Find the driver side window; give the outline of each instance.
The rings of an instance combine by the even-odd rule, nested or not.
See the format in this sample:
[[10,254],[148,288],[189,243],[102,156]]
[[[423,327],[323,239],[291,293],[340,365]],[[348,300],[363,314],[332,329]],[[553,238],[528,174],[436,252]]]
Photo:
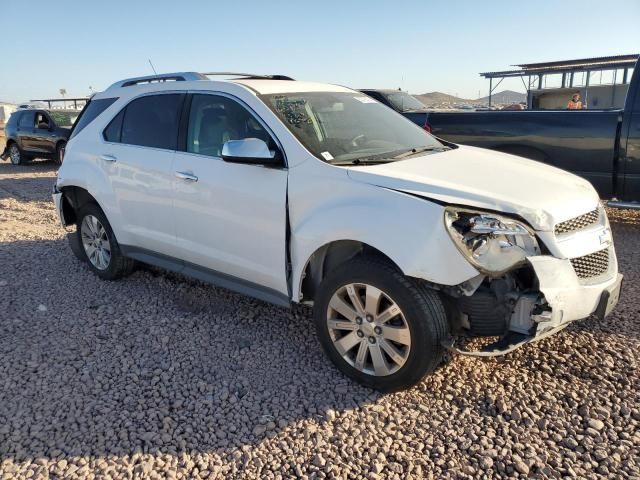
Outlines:
[[49,129],[50,127],[50,123],[49,118],[45,114],[41,112],[37,112],[36,115],[35,127],[38,129]]
[[250,112],[237,102],[226,97],[216,95],[194,94],[191,105],[189,119],[186,148],[187,152],[216,157],[220,157],[224,143],[229,140],[239,140],[249,138],[257,138],[266,142],[269,148],[273,148],[273,141],[268,133]]

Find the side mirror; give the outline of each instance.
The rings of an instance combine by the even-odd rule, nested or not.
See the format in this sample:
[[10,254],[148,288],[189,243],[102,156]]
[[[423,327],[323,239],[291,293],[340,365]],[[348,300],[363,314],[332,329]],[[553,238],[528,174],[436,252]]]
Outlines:
[[282,164],[282,160],[279,152],[269,150],[268,146],[263,140],[255,138],[247,138],[240,140],[229,140],[224,143],[221,156],[224,161],[232,163],[238,163],[258,165],[262,165],[277,166]]

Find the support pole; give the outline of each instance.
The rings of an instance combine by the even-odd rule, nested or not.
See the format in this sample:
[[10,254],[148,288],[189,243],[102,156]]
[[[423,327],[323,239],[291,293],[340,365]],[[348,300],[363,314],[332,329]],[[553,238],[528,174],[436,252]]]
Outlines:
[[488,102],[488,106],[491,107],[492,105],[492,79],[491,77],[489,78],[490,82],[489,95]]
[[613,73],[612,95],[611,98],[611,108],[615,108],[616,87],[617,75],[617,70],[614,70]]
[[585,96],[584,107],[587,108],[588,108],[588,93],[590,78],[590,71],[586,71],[585,91]]

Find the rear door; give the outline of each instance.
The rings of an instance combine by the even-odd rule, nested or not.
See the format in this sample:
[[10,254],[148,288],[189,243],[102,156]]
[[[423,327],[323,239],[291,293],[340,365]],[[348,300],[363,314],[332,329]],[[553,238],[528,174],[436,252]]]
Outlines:
[[625,115],[629,115],[628,130],[622,133],[627,135],[626,144],[624,138],[620,139],[624,146],[620,173],[624,175],[619,181],[624,183],[623,188],[623,199],[630,201],[640,201],[640,74],[635,72],[631,86],[635,86],[635,99],[628,102],[628,107],[632,112],[625,112]]
[[172,206],[172,189],[173,174],[171,166],[177,141],[179,115],[185,94],[169,92],[142,96],[133,100],[114,117],[103,132],[104,144],[98,160],[110,180],[119,220],[114,227],[120,244],[175,257],[175,230],[171,216]]
[[[255,113],[237,99],[223,94],[196,93],[192,95],[187,115],[186,139],[181,151],[176,152],[173,168],[174,219],[176,224],[177,246],[180,258],[200,269],[223,273],[232,282],[240,282],[249,289],[257,289],[281,297],[288,296],[286,268],[286,209],[287,171],[284,166],[277,168],[225,162],[220,155],[225,141],[249,138],[258,138],[266,141],[271,149],[278,148],[274,137]],[[254,295],[260,297],[256,291],[250,291]]]
[[33,151],[34,147],[35,116],[34,110],[25,110],[20,115],[18,121],[16,137],[17,142],[20,148],[25,151]]

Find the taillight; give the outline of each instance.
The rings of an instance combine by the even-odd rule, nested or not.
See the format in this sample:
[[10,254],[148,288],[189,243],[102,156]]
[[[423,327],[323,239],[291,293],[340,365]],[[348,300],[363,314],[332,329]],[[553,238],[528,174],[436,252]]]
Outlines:
[[432,133],[432,126],[427,122],[425,122],[424,126],[423,124],[423,129],[429,133]]

